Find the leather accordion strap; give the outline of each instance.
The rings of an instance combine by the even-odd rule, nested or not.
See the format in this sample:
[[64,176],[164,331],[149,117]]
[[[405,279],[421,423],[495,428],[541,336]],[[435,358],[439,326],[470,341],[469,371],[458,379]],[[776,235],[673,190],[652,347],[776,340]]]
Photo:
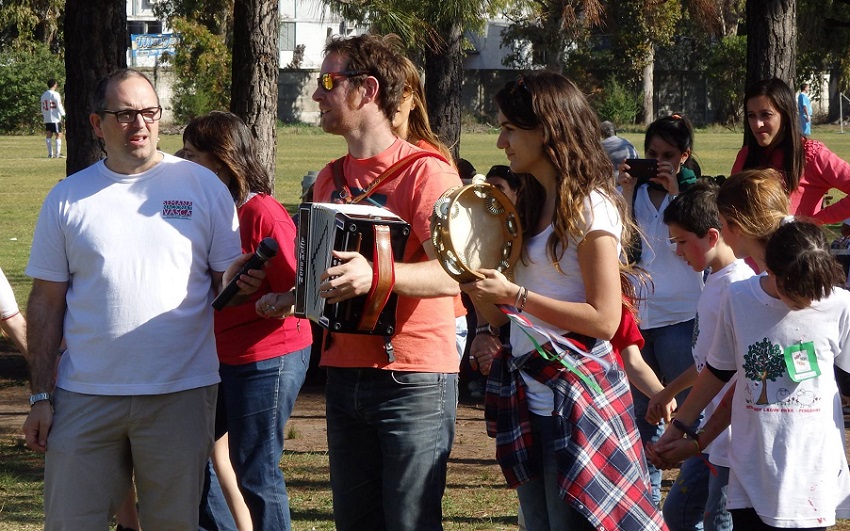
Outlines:
[[382,311],[388,300],[393,288],[395,279],[394,274],[394,259],[391,244],[391,235],[389,225],[373,225],[374,238],[373,261],[373,276],[371,288],[366,300],[358,327],[359,331],[372,331],[375,327]]

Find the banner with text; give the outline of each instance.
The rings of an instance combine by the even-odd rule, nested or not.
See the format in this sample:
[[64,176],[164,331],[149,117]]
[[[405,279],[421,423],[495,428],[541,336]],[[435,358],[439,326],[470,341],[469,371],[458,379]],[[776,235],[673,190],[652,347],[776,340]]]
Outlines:
[[131,66],[138,67],[142,66],[153,67],[160,56],[165,53],[173,55],[175,51],[175,46],[179,42],[180,38],[179,34],[133,34],[131,37]]

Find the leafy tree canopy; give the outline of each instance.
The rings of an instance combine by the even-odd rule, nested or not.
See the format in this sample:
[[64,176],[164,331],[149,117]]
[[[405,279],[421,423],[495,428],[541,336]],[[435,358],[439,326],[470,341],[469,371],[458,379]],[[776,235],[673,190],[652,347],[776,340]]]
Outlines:
[[47,89],[46,82],[48,78],[57,79],[60,89],[64,86],[65,79],[63,58],[59,55],[52,53],[44,43],[30,43],[26,46],[12,47],[0,53],[0,133],[24,133],[31,134],[43,128],[43,119],[39,109],[39,97]]
[[172,27],[181,35],[181,44],[177,47],[171,62],[177,73],[178,80],[174,89],[174,114],[177,121],[185,123],[212,110],[225,110],[229,108],[231,88],[231,52],[227,45],[223,36],[211,33],[207,27],[197,22],[183,18],[176,17],[171,20]]
[[[840,73],[840,87],[850,86],[850,0],[799,0],[797,7],[798,44],[797,71],[799,80],[812,80],[824,72]],[[812,87],[814,96],[819,96],[820,86],[817,82]]]
[[12,1],[0,2],[0,47],[20,46],[32,42],[39,42],[46,45],[51,52],[59,53],[64,47],[61,37],[62,22],[65,0],[18,0]]

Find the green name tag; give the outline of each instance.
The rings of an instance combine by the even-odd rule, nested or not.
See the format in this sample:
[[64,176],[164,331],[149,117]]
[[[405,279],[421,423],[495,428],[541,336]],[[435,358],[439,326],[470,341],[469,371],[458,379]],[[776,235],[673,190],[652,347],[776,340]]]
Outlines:
[[813,343],[811,342],[801,342],[785,348],[784,353],[785,363],[791,380],[795,382],[799,382],[820,376],[821,371],[818,365]]

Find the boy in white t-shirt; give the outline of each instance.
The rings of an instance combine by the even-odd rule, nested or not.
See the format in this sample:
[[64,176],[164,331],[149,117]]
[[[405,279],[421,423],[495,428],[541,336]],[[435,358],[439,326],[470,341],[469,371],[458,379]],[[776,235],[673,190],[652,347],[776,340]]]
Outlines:
[[[790,529],[824,531],[839,518],[850,518],[850,480],[844,446],[844,427],[833,367],[850,368],[850,292],[837,288],[844,277],[831,255],[821,226],[794,220],[789,216],[769,238],[764,253],[765,274],[729,285],[720,307],[719,323],[704,370],[700,373],[687,400],[676,413],[682,422],[671,426],[648,455],[668,463],[682,455],[680,450],[703,443],[702,436],[679,428],[694,420],[730,377],[738,375],[730,409],[714,413],[731,412],[732,437],[730,446],[727,508],[732,515],[735,529],[761,530]],[[724,216],[724,230],[748,238]],[[717,423],[711,419],[704,434],[709,440]]]
[[[742,260],[737,260],[733,251],[724,241],[720,232],[720,219],[716,201],[718,187],[713,181],[702,180],[673,200],[664,212],[664,223],[668,226],[671,240],[676,246],[676,254],[686,261],[695,271],[710,271],[698,302],[692,347],[694,365],[668,384],[666,388],[650,399],[647,416],[648,422],[657,422],[662,416],[666,405],[679,393],[692,386],[698,374],[704,367],[718,321],[719,303],[731,283],[751,277],[755,272]],[[729,428],[711,444],[683,463],[679,476],[663,506],[664,518],[670,529],[695,529],[704,516],[704,530],[731,530],[731,515],[725,510],[725,488],[728,481],[728,461],[727,457]],[[705,410],[705,418],[709,418],[723,396],[721,392]],[[708,458],[715,466],[718,474],[709,474]]]

